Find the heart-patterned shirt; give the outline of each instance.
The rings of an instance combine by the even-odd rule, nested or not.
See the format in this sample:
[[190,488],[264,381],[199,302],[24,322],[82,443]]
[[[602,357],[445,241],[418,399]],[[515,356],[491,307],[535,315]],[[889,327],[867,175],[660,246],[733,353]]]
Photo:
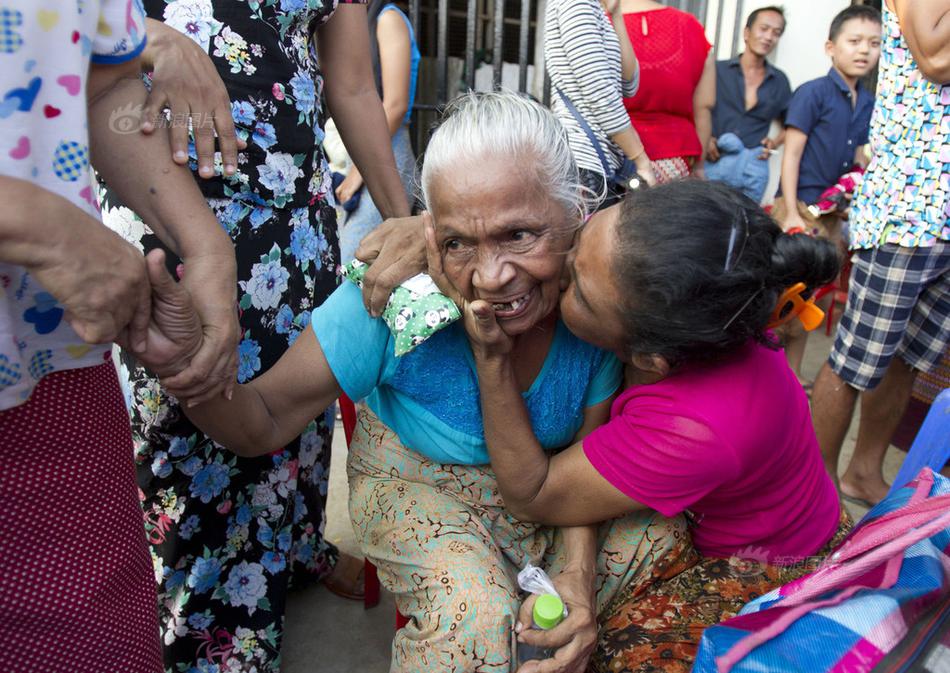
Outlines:
[[[32,182],[67,200],[99,219],[89,166],[86,94],[85,90],[90,61],[102,64],[121,63],[136,57],[145,46],[144,12],[140,0],[43,0],[0,0],[0,174]],[[54,371],[100,364],[111,355],[109,347],[84,344],[65,321],[62,305],[21,267],[0,262],[0,411],[26,401],[39,378]],[[109,125],[117,133],[137,132],[135,110],[119,110],[110,115]]]

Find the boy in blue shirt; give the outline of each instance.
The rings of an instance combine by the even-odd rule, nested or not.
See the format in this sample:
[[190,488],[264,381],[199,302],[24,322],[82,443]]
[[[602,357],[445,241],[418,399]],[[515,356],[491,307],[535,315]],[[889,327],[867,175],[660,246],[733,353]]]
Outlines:
[[[859,148],[867,143],[874,98],[858,81],[874,69],[880,56],[882,27],[880,12],[868,5],[853,5],[837,14],[831,24],[825,49],[832,62],[832,67],[826,75],[803,84],[793,94],[786,117],[785,151],[782,163],[781,194],[777,211],[785,210],[783,228],[787,231],[807,231],[808,227],[800,214],[800,203],[806,205],[814,204],[822,193],[857,163],[865,163],[858,153]],[[793,334],[786,334],[786,352],[790,365],[798,375],[808,335],[802,329]]]
[[781,191],[787,213],[785,230],[797,227],[806,228],[797,208],[799,200],[807,205],[815,203],[822,192],[832,185],[858,161],[857,150],[867,142],[874,97],[858,81],[874,69],[879,59],[882,27],[879,11],[867,5],[853,5],[840,12],[832,21],[825,49],[832,62],[832,67],[826,75],[803,84],[793,94],[786,117],[785,151],[782,164]]

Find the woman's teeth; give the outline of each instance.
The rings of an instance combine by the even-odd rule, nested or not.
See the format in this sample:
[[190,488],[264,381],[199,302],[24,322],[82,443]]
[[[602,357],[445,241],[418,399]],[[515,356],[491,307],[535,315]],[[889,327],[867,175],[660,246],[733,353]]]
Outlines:
[[515,299],[508,303],[493,303],[492,306],[495,311],[504,312],[508,312],[517,310],[526,303],[529,297],[530,293],[529,293]]

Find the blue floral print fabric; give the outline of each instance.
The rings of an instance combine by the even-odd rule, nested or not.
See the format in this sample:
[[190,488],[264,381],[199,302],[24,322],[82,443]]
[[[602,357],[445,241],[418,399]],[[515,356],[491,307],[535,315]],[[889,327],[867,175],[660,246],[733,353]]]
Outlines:
[[[179,407],[145,371],[126,361],[138,475],[159,592],[161,626],[167,673],[278,672],[284,609],[289,584],[324,577],[334,565],[337,551],[323,539],[331,433],[326,417],[314,419],[302,436],[279,451],[257,459],[242,459],[219,447],[189,423]],[[224,177],[198,181],[218,219],[234,242],[238,265],[238,293],[241,328],[238,380],[245,383],[270,367],[310,323],[310,310],[332,293],[337,284],[338,246],[333,197],[322,145],[323,114],[318,103],[323,83],[309,37],[310,30],[332,16],[337,0],[147,0],[147,14],[188,35],[209,53],[230,94],[234,121],[248,148],[240,154],[237,175]],[[146,251],[160,244],[133,212],[115,200],[106,187],[102,203],[105,222]],[[176,271],[179,261],[170,257],[170,266]]]

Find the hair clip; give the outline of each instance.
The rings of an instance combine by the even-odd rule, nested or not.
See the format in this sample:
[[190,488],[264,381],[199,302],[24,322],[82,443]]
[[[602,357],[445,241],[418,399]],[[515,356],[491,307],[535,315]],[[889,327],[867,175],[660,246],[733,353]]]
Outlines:
[[815,305],[813,296],[805,300],[802,295],[806,288],[805,282],[798,282],[785,290],[779,297],[777,304],[770,317],[767,329],[773,329],[787,323],[795,317],[799,319],[807,332],[819,327],[824,319],[825,315],[824,311]]
[[[740,210],[741,218],[737,221],[733,221],[730,231],[727,250],[723,268],[723,273],[728,273],[736,267],[743,254],[749,235],[749,223],[747,215],[744,209]],[[739,228],[740,222],[743,229],[742,233],[743,237],[737,253],[733,259],[733,254],[736,249],[740,233]]]

